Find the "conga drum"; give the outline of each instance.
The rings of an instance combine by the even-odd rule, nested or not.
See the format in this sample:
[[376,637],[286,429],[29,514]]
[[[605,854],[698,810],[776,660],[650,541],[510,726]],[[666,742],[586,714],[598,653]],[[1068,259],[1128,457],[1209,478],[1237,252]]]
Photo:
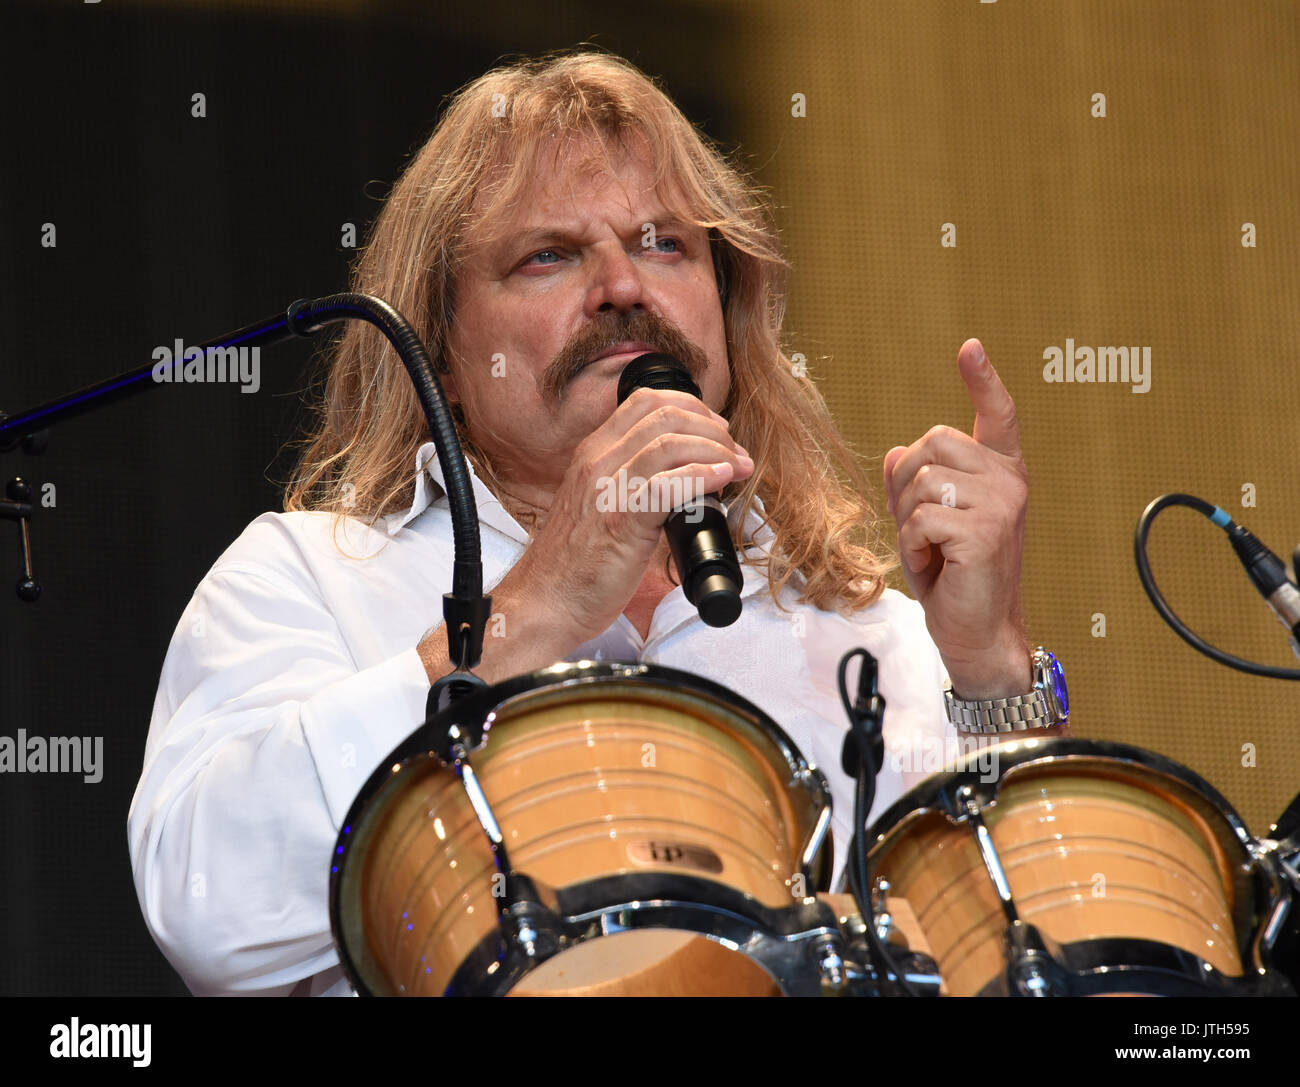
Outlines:
[[[835,912],[816,893],[828,890],[830,802],[825,779],[762,711],[719,685],[677,670],[637,664],[583,662],[558,666],[478,691],[431,718],[394,751],[360,792],[339,835],[331,872],[331,920],[342,963],[357,992],[376,995],[724,993],[742,995],[817,993],[835,970],[842,940]],[[439,753],[452,725],[473,738],[470,783]],[[528,899],[509,903],[512,881],[529,889]]]
[[[894,894],[910,902],[951,996],[1034,994],[1034,986],[1051,988],[1052,994],[1293,995],[1294,965],[1276,962],[1277,938],[1293,905],[1293,896],[1274,859],[1256,843],[1229,804],[1206,781],[1173,761],[1135,747],[1075,739],[1031,739],[985,748],[921,783],[876,820],[867,839],[869,878],[886,880]],[[1011,938],[1030,924],[1044,940],[1037,967],[1032,955],[1019,960],[1029,973],[1018,976]]]

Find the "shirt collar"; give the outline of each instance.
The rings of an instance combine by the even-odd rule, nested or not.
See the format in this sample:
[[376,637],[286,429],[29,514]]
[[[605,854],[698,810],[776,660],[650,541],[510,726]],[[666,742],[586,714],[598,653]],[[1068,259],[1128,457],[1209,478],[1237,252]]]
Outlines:
[[[437,457],[435,444],[430,440],[420,448],[414,461],[417,473],[413,503],[407,513],[389,515],[386,525],[387,534],[391,537],[447,495],[441,464]],[[499,500],[478,477],[468,457],[465,462],[470,479],[480,524],[489,526],[524,546],[530,542],[529,534],[505,509]],[[776,533],[763,520],[765,508],[756,494],[746,520],[743,538],[751,538],[760,549],[767,550]],[[420,472],[420,465],[427,463],[425,470]]]
[[[420,448],[415,459],[416,479],[413,503],[407,513],[389,515],[386,528],[388,535],[392,536],[446,496],[447,492],[441,465],[436,454],[436,445],[430,440]],[[480,525],[488,525],[525,547],[529,542],[529,534],[505,509],[497,498],[478,477],[467,457],[465,463],[470,480]],[[424,471],[420,470],[422,464],[426,465]]]

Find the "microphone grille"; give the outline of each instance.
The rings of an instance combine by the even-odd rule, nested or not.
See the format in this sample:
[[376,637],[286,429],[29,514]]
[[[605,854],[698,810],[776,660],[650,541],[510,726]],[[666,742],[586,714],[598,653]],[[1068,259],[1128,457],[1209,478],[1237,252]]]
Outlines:
[[683,391],[699,398],[701,393],[685,364],[671,355],[655,352],[641,355],[629,362],[620,375],[618,386],[618,404],[623,403],[637,388],[648,388]]

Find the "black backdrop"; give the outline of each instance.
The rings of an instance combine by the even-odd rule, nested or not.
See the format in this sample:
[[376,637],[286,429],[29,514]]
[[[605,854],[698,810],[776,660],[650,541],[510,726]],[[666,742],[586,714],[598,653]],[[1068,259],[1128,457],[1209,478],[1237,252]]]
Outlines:
[[[148,361],[153,348],[180,338],[191,345],[280,310],[293,299],[343,289],[352,252],[341,245],[343,223],[355,223],[360,237],[407,158],[432,128],[443,96],[511,53],[531,53],[590,41],[624,55],[661,80],[690,117],[727,145],[737,140],[723,88],[711,86],[710,45],[726,39],[725,12],[711,6],[655,3],[616,14],[604,3],[572,3],[546,13],[488,0],[449,14],[436,4],[157,4],[57,2],[8,4],[2,27],[4,110],[0,162],[0,410],[15,411]],[[0,521],[0,735],[103,736],[103,778],[95,785],[69,774],[0,774],[2,995],[184,994],[186,990],[149,938],[133,891],[125,821],[141,766],[156,679],[176,621],[199,578],[249,521],[279,503],[276,485],[289,466],[278,452],[299,425],[312,347],[294,343],[263,351],[260,392],[248,396],[232,385],[169,385],[57,428],[43,457],[0,456],[0,482],[16,475],[53,487],[54,506],[39,510],[33,524],[35,562],[45,593],[36,605],[20,604],[11,588],[22,568],[16,526]],[[206,95],[206,117],[191,116],[193,94]],[[46,223],[55,225],[55,246],[41,245]]]

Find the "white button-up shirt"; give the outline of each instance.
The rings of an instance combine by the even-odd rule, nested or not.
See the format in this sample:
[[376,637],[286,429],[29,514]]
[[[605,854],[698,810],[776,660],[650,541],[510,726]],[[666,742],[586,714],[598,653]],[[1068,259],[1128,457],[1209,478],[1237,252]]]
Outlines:
[[[415,646],[441,619],[443,593],[450,590],[453,550],[450,511],[431,442],[419,452],[431,465],[418,479],[412,508],[369,527],[325,513],[266,514],[254,520],[204,577],[180,620],[162,668],[141,775],[127,822],[136,889],[147,925],[165,955],[195,993],[349,994],[328,925],[328,868],[340,826],[358,792],[381,760],[423,720],[430,681]],[[678,586],[658,604],[645,640],[624,616],[568,659],[632,660],[682,669],[720,683],[764,710],[827,777],[833,798],[834,880],[838,886],[851,831],[854,783],[840,768],[840,747],[849,726],[839,699],[836,669],[843,652],[863,645],[879,659],[887,752],[872,811],[872,819],[951,755],[954,736],[941,706],[944,669],[917,603],[892,590],[851,619],[794,602],[797,592],[787,587],[784,612],[774,605],[761,569],[744,565],[743,613],[732,627],[705,626]],[[470,469],[481,529],[485,586],[495,585],[524,552],[529,536]]]

